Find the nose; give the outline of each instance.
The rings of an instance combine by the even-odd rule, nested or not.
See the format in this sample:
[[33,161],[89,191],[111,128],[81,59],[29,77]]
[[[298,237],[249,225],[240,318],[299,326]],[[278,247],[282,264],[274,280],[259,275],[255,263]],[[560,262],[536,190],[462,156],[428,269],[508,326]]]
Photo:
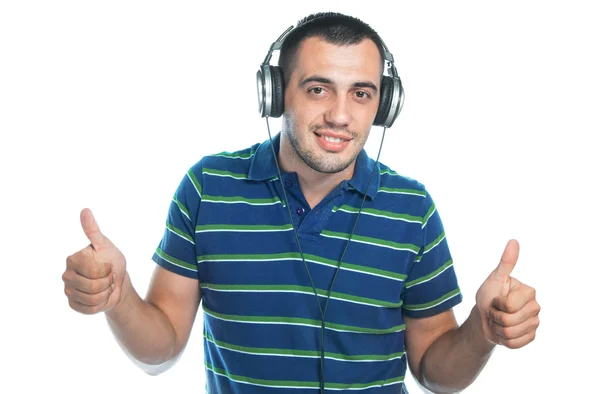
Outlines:
[[350,100],[344,95],[337,95],[330,101],[330,105],[325,114],[325,121],[332,125],[336,127],[347,127],[351,123],[352,119],[352,115],[350,107]]

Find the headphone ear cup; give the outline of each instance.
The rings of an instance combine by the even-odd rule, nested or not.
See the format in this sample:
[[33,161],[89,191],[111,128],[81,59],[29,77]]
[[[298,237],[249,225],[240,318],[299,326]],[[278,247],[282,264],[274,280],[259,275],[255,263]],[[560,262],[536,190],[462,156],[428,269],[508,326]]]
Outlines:
[[272,93],[271,109],[271,113],[270,117],[279,118],[283,114],[284,110],[284,81],[282,69],[279,67],[273,66],[269,66],[271,71]]
[[383,76],[380,89],[380,100],[378,110],[374,120],[373,125],[378,126],[382,126],[386,120],[388,116],[390,109],[392,100],[393,92],[393,79],[388,76]]
[[256,74],[256,85],[257,91],[258,107],[261,117],[264,117],[267,111],[266,94],[266,90],[265,71],[262,65],[259,69]]

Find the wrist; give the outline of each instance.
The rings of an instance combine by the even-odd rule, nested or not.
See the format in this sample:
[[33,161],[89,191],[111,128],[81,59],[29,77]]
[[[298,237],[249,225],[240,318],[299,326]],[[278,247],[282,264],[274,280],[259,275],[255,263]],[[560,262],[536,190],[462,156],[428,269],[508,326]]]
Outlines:
[[470,314],[466,322],[468,325],[470,333],[470,336],[478,348],[479,348],[484,352],[491,352],[495,348],[496,344],[487,338],[486,331],[489,332],[491,329],[488,323],[488,317],[482,314],[475,304],[475,306],[472,309]]
[[121,314],[127,307],[131,300],[131,296],[133,292],[133,286],[131,280],[127,271],[125,271],[123,280],[121,286],[119,298],[116,303],[113,307],[105,312],[110,315],[114,315]]

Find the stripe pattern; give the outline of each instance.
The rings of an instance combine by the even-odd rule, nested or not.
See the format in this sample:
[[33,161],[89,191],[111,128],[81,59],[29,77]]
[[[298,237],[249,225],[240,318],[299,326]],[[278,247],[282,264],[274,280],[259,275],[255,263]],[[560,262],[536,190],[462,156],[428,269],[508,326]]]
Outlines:
[[[155,262],[168,270],[198,281],[202,297],[206,390],[210,393],[318,393],[320,383],[321,339],[324,339],[324,382],[327,390],[343,393],[361,392],[383,394],[399,392],[407,372],[407,357],[404,340],[405,317],[428,317],[452,307],[462,300],[441,219],[430,195],[420,183],[400,175],[381,163],[374,177],[374,198],[367,196],[363,209],[359,211],[374,163],[363,151],[358,158],[356,174],[347,188],[312,209],[306,205],[294,174],[282,174],[286,185],[289,209],[272,158],[271,145],[268,141],[237,152],[225,152],[205,157],[192,166],[182,179],[169,206],[165,231],[153,256]],[[302,248],[302,254],[296,243],[296,233]],[[327,313],[323,323],[321,313],[324,309]]]

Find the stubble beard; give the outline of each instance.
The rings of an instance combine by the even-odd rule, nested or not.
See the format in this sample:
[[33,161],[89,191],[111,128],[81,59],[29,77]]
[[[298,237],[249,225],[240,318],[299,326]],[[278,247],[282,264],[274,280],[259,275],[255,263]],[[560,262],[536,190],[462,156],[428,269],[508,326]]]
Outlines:
[[[300,143],[298,133],[290,119],[284,117],[283,124],[283,131],[288,137],[297,157],[301,159],[308,167],[317,172],[327,174],[339,173],[347,168],[353,163],[360,152],[360,149],[348,159],[344,161],[333,153],[323,155],[328,157],[319,157],[307,147],[303,148]],[[313,133],[324,127],[317,125],[309,125],[309,131]],[[359,134],[351,132],[355,142],[359,139]],[[348,134],[347,129],[345,130]]]

